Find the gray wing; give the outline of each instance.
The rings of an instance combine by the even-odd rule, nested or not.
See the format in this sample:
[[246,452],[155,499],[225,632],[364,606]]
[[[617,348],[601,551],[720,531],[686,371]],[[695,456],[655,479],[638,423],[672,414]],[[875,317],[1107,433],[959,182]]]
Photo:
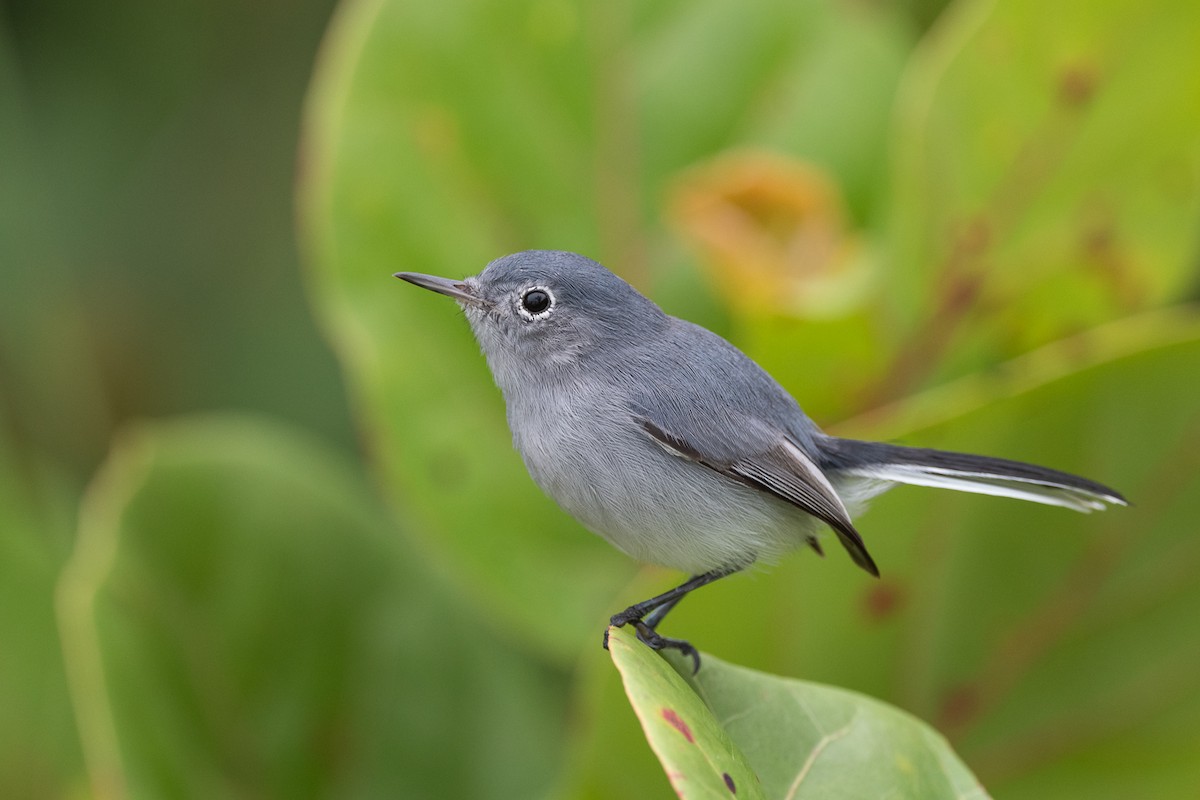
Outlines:
[[[833,529],[856,564],[874,576],[878,576],[879,572],[861,537],[854,527],[841,500],[823,473],[795,442],[783,434],[765,439],[764,446],[747,448],[753,452],[733,457],[716,452],[668,428],[663,421],[643,406],[633,406],[632,411],[635,423],[655,442],[673,455],[690,460],[752,488],[774,495],[827,524]],[[747,419],[748,440],[759,439],[763,433],[762,426],[750,424]],[[813,539],[809,544],[821,552]]]

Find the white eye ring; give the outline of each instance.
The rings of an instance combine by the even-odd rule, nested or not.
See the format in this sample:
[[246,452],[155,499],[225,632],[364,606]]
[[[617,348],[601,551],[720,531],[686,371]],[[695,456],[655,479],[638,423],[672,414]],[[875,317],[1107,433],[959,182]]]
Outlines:
[[[517,306],[518,313],[526,320],[533,321],[544,319],[550,315],[556,303],[556,298],[549,288],[541,285],[534,285],[522,291]],[[527,298],[535,292],[543,293],[549,302],[542,309],[534,311],[527,307]]]

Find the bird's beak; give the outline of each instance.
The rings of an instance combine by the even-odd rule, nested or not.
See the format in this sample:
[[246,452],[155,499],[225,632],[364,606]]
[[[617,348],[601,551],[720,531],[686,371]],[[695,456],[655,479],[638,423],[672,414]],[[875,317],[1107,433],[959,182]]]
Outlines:
[[405,272],[394,273],[395,277],[426,289],[442,294],[471,305],[481,307],[487,304],[464,282],[419,273]]

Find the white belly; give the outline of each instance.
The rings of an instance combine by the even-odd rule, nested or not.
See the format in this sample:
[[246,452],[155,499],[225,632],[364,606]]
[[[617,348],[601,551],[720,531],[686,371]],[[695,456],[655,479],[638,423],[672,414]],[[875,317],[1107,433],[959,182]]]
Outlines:
[[[695,462],[668,454],[637,429],[628,416],[609,425],[579,425],[560,419],[557,425],[545,419],[534,429],[514,433],[529,472],[541,488],[579,522],[637,560],[696,574],[723,567],[743,567],[761,559],[770,560],[802,544],[817,522],[793,506],[766,493],[745,486]],[[584,431],[604,430],[604,436],[587,436]]]

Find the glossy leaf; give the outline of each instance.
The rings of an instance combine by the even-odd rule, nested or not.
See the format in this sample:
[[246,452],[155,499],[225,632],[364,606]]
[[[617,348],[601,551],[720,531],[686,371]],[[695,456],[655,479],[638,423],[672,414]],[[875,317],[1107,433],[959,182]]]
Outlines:
[[864,695],[829,686],[782,678],[731,665],[710,656],[691,682],[756,771],[769,798],[852,798],[893,794],[905,797],[938,798],[986,798],[987,794],[938,733],[913,716]]
[[673,670],[666,660],[638,642],[630,631],[613,629],[613,657],[642,726],[680,797],[856,798],[894,795],[927,798],[984,798],[988,796],[940,735],[912,716],[863,695],[823,685],[777,677],[731,665],[706,654],[699,674],[691,675],[691,660],[672,657]]

